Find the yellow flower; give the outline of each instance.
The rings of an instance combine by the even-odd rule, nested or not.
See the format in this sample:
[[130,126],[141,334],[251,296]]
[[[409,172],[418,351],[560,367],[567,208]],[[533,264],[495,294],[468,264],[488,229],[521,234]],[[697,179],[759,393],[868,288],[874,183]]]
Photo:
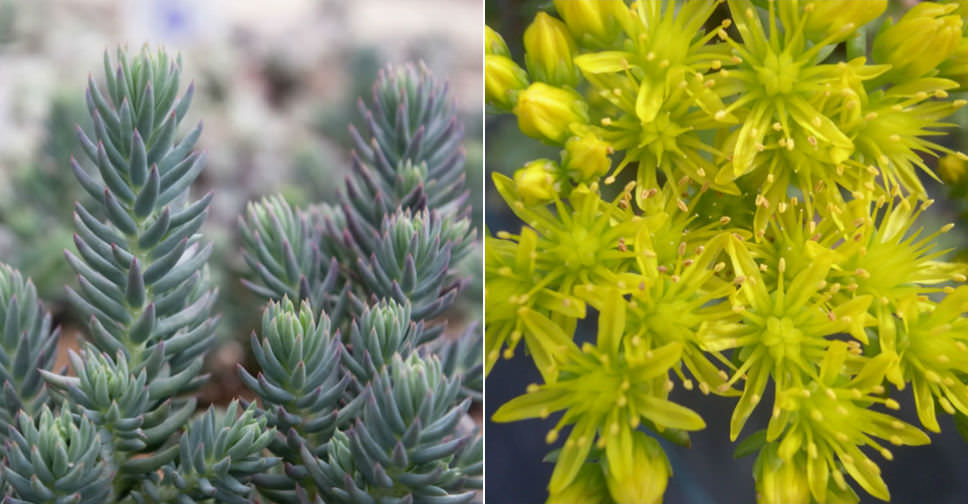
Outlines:
[[938,174],[944,182],[951,184],[956,184],[964,179],[965,175],[968,170],[968,163],[964,160],[955,155],[948,154],[941,158],[938,163]]
[[872,55],[876,62],[890,64],[893,68],[883,77],[897,82],[909,81],[928,74],[957,50],[961,41],[963,20],[954,11],[958,8],[957,4],[940,4],[932,2],[922,2],[913,7],[895,24],[879,33],[873,42]]
[[801,454],[789,460],[784,460],[777,454],[776,443],[768,443],[761,451],[754,464],[753,472],[756,484],[757,502],[761,504],[810,504],[811,500],[806,467],[803,462],[806,457]]
[[501,231],[495,236],[485,235],[485,270],[486,274],[485,297],[487,308],[485,315],[485,374],[489,373],[504,349],[504,357],[510,359],[518,343],[524,339],[529,346],[529,352],[539,365],[539,369],[550,366],[551,361],[540,341],[533,337],[529,326],[541,326],[550,318],[557,320],[574,320],[586,317],[586,307],[583,301],[571,295],[561,293],[556,288],[547,288],[544,282],[548,275],[543,266],[536,261],[538,237],[534,230],[526,227],[516,236]]
[[[581,352],[573,344],[559,343],[560,372],[554,381],[528,387],[528,392],[501,406],[492,418],[497,422],[506,422],[530,418],[545,417],[564,408],[565,413],[554,429],[549,432],[546,440],[553,444],[564,426],[574,425],[560,453],[549,484],[549,492],[556,493],[567,487],[577,476],[597,437],[599,448],[619,450],[613,457],[620,474],[632,467],[620,463],[627,456],[649,458],[649,463],[642,468],[650,470],[651,474],[639,474],[643,478],[668,478],[669,469],[647,452],[636,454],[623,451],[630,448],[633,434],[644,420],[657,429],[699,430],[705,428],[705,423],[696,412],[668,400],[668,371],[681,357],[681,345],[674,343],[632,355],[625,355],[620,349],[632,344],[622,338],[624,303],[620,298],[610,297],[610,301],[600,315],[597,345],[585,344]],[[648,488],[621,488],[622,492],[636,491],[644,496]]]
[[618,196],[614,202],[602,201],[597,184],[576,186],[570,193],[567,202],[556,198],[553,208],[537,205],[529,205],[517,191],[517,186],[505,176],[496,173],[493,178],[496,189],[509,204],[513,212],[537,233],[538,242],[535,247],[543,252],[535,259],[544,276],[540,284],[571,295],[577,286],[588,284],[614,284],[620,275],[633,264],[634,251],[624,245],[632,242],[638,223],[630,219],[632,212],[627,203],[629,197],[627,193]]
[[[729,0],[730,10],[742,39],[742,44],[730,39],[722,29],[721,34],[732,48],[737,65],[729,71],[729,78],[740,92],[736,99],[723,110],[723,114],[745,111],[745,118],[733,141],[731,177],[735,178],[751,172],[764,162],[758,159],[775,151],[801,151],[818,150],[819,162],[837,165],[853,153],[853,143],[821,109],[816,98],[826,90],[836,90],[843,96],[849,95],[849,89],[842,91],[837,88],[848,88],[855,84],[843,80],[845,72],[851,70],[848,65],[816,64],[821,49],[844,34],[839,31],[808,47],[802,31],[791,25],[781,31],[775,22],[777,8],[798,23],[804,14],[792,9],[793,2],[769,2],[769,35],[750,0]],[[797,164],[771,166],[771,171],[781,168],[796,172]],[[859,73],[861,77],[871,78],[865,73]],[[720,172],[726,179],[730,173]]]
[[777,394],[798,384],[801,371],[809,372],[821,358],[835,335],[846,333],[863,343],[868,340],[863,328],[869,324],[866,312],[871,300],[870,296],[859,296],[830,308],[817,294],[834,262],[830,254],[816,257],[810,266],[799,273],[787,284],[784,277],[785,261],[781,259],[778,269],[776,286],[764,282],[761,270],[741,240],[731,237],[726,247],[740,288],[731,302],[736,320],[709,320],[704,322],[699,334],[703,349],[712,352],[736,348],[739,365],[729,384],[745,376],[745,386],[741,397],[734,410],[730,424],[730,438],[735,440],[751,414],[764,396],[768,382],[772,378]]
[[958,90],[963,91],[968,90],[968,37],[963,37],[954,53],[945,61],[939,66],[939,76],[945,78],[953,80],[959,84]]
[[485,54],[491,55],[489,54],[504,56],[510,58],[511,56],[510,52],[502,36],[487,25],[485,25],[484,42]]
[[777,391],[776,404],[767,429],[766,440],[770,442],[778,441],[775,451],[781,460],[799,465],[805,461],[805,473],[810,492],[816,502],[841,501],[852,494],[843,473],[850,475],[865,491],[882,500],[890,500],[887,487],[881,476],[879,466],[859,449],[868,445],[889,461],[894,455],[875,438],[884,439],[894,445],[924,445],[930,442],[927,435],[915,427],[884,413],[872,410],[871,404],[882,404],[891,409],[899,409],[898,402],[882,396],[884,389],[882,383],[893,358],[886,353],[870,358],[860,356],[858,349],[852,350],[844,341],[833,341],[823,356],[818,369],[812,371],[813,377],[796,387]]
[[968,318],[964,317],[968,309],[968,286],[960,286],[935,305],[922,303],[914,295],[899,303],[898,314],[883,313],[881,336],[885,353],[900,356],[897,363],[899,374],[889,377],[901,389],[907,382],[911,383],[918,415],[921,424],[930,431],[939,432],[940,428],[936,418],[936,405],[940,405],[946,413],[968,415],[968,387],[963,373],[968,367]]
[[513,112],[517,116],[519,129],[528,136],[555,144],[563,144],[571,134],[571,125],[576,124],[588,123],[588,107],[582,97],[574,90],[551,86],[541,82],[535,82],[519,93]]
[[842,122],[843,130],[854,140],[857,155],[843,164],[851,167],[852,172],[863,174],[865,170],[881,177],[887,195],[895,196],[895,189],[902,189],[925,199],[926,192],[918,177],[918,171],[923,171],[932,177],[937,178],[921,157],[923,152],[935,156],[945,153],[965,159],[965,154],[955,152],[932,139],[939,134],[938,129],[950,125],[941,121],[966,104],[964,99],[944,100],[949,91],[957,87],[957,83],[951,80],[935,78],[925,78],[890,87],[886,91],[864,96],[856,113],[848,120]]
[[562,161],[566,173],[577,180],[582,181],[592,181],[608,172],[611,165],[610,155],[613,151],[611,145],[590,133],[585,135],[571,137],[565,144]]
[[953,224],[945,225],[922,237],[923,228],[915,226],[919,217],[929,206],[931,202],[918,202],[913,196],[900,200],[882,200],[875,202],[856,200],[844,207],[850,219],[844,221],[844,241],[838,248],[838,271],[830,278],[845,287],[852,294],[864,294],[873,296],[876,306],[882,306],[890,311],[896,300],[909,296],[943,292],[947,283],[964,279],[965,265],[941,260],[946,251],[937,249],[936,238],[953,228]]
[[622,429],[623,436],[614,436],[606,441],[606,468],[605,479],[612,497],[618,503],[652,504],[661,503],[672,469],[666,455],[656,440],[642,432]]
[[876,19],[886,10],[888,0],[820,0],[807,3],[800,2],[806,12],[803,29],[807,38],[812,41],[817,42],[830,38],[831,42],[840,42],[852,35],[856,29]]
[[730,114],[715,115],[723,108],[724,87],[716,84],[720,79],[709,70],[723,70],[730,60],[726,45],[708,43],[717,33],[703,33],[702,26],[715,10],[716,2],[700,1],[687,2],[655,1],[635,3],[626,14],[623,29],[627,38],[621,49],[588,52],[574,59],[594,91],[588,94],[597,98],[601,104],[594,122],[598,135],[613,146],[616,151],[626,151],[615,173],[628,165],[637,166],[639,180],[651,185],[661,174],[676,181],[685,175],[701,184],[710,183],[718,190],[737,192],[728,182],[717,184],[714,179],[720,168],[710,160],[710,155],[719,153],[701,140],[701,131],[717,129],[738,121]]
[[555,9],[562,18],[579,44],[600,47],[606,46],[621,33],[620,20],[627,17],[627,7],[622,0],[554,0]]
[[559,171],[557,163],[548,159],[538,159],[528,163],[514,174],[514,182],[517,192],[526,204],[531,205],[550,202],[557,193],[554,174]]
[[564,504],[569,503],[587,503],[608,504],[612,503],[602,468],[599,464],[591,463],[586,463],[582,467],[573,481],[564,488],[549,495],[547,502]]
[[508,57],[495,54],[486,54],[485,59],[485,96],[487,103],[503,110],[509,110],[514,106],[518,92],[528,86],[528,74]]
[[575,43],[563,22],[543,12],[539,12],[533,21],[524,32],[525,63],[530,75],[533,80],[547,83],[556,86],[568,86],[573,87],[577,84],[579,76],[578,71],[573,62],[577,49]]

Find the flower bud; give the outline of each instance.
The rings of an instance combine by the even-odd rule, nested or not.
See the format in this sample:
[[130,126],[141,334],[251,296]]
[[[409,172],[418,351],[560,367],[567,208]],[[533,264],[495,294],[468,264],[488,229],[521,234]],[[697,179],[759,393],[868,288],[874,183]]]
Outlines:
[[756,481],[757,500],[762,503],[807,504],[811,503],[811,496],[810,489],[806,475],[806,467],[798,462],[799,458],[795,457],[788,460],[782,459],[777,453],[776,444],[770,444],[763,448],[754,465],[754,477]]
[[526,135],[555,144],[563,144],[571,134],[570,126],[575,123],[584,124],[588,122],[588,106],[579,94],[573,90],[551,86],[540,82],[535,82],[519,93],[513,111],[518,119],[519,129]]
[[872,54],[875,62],[892,64],[893,68],[885,75],[885,79],[900,82],[910,81],[928,74],[957,50],[961,40],[962,20],[958,15],[950,13],[959,7],[955,4],[939,4],[931,2],[923,2],[913,7],[894,25],[881,32],[874,40]]
[[563,166],[567,174],[575,179],[583,181],[602,176],[610,170],[611,162],[609,156],[614,150],[609,143],[592,134],[581,136],[573,136],[566,141],[563,157]]
[[543,12],[539,12],[533,21],[524,32],[525,63],[531,77],[535,80],[559,86],[569,86],[573,87],[578,83],[579,75],[573,59],[577,52],[577,48],[564,23]]
[[[619,442],[607,446],[608,470],[605,477],[609,490],[615,502],[648,504],[661,502],[671,473],[671,467],[665,453],[655,439],[639,431],[631,431],[631,445],[622,446]],[[619,460],[626,460],[625,464],[619,463]]]
[[511,56],[510,52],[502,36],[497,32],[485,24],[484,42],[485,54],[491,54],[503,56],[510,58]]
[[598,464],[585,463],[571,483],[559,492],[549,495],[547,502],[558,503],[591,503],[610,502],[609,495],[601,468]]
[[502,110],[509,110],[514,106],[516,94],[528,86],[528,78],[527,73],[508,57],[495,54],[486,54],[485,59],[485,94],[486,102]]
[[516,190],[526,204],[530,205],[546,203],[553,199],[556,193],[555,180],[554,174],[558,171],[558,164],[551,160],[542,158],[531,161],[522,168],[516,171],[514,175],[514,182]]
[[628,13],[628,8],[622,0],[554,0],[554,4],[557,11],[578,43],[583,46],[600,47],[608,46],[622,31],[619,21],[620,16]]
[[939,68],[940,72],[938,76],[956,81],[959,85],[958,91],[963,91],[968,90],[968,37],[964,37],[959,43],[958,47],[955,51],[947,60],[943,62]]
[[[877,18],[886,10],[888,0],[814,0],[806,5],[804,32],[807,39],[815,43],[823,41],[827,44],[840,42],[846,39],[859,28]],[[835,37],[828,40],[828,37]]]
[[966,162],[961,160],[957,156],[949,154],[941,158],[938,162],[938,166],[937,170],[939,175],[943,181],[949,184],[957,184],[964,178],[966,171]]

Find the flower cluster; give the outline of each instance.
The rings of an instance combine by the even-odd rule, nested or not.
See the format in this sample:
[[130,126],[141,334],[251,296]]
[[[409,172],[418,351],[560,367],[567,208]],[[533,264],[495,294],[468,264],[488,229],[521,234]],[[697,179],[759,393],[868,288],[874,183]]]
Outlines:
[[[936,410],[966,413],[968,350],[966,265],[946,261],[936,242],[952,225],[924,234],[917,219],[931,204],[920,176],[937,177],[921,155],[968,159],[936,141],[946,118],[967,102],[948,95],[962,88],[966,14],[954,4],[923,2],[896,20],[881,20],[888,1],[689,1],[555,0],[553,11],[539,13],[524,34],[524,66],[515,63],[500,35],[489,28],[486,37],[487,101],[494,111],[515,114],[521,133],[561,148],[561,158],[532,160],[510,177],[494,175],[494,186],[524,225],[517,233],[502,231],[486,238],[486,370],[523,343],[545,381],[498,409],[494,421],[512,421],[564,412],[546,440],[556,443],[561,429],[570,426],[549,485],[550,498],[624,502],[660,502],[671,471],[654,435],[681,438],[706,424],[697,414],[667,399],[675,383],[702,393],[738,397],[729,428],[735,441],[757,407],[773,411],[768,427],[745,440],[746,452],[759,452],[754,470],[760,502],[857,502],[850,479],[870,495],[888,501],[889,491],[867,449],[890,461],[892,454],[882,443],[916,445],[930,442],[925,432],[890,415],[899,405],[893,396],[910,384],[922,428],[937,432]],[[598,338],[580,347],[574,342],[579,321],[597,314]]]

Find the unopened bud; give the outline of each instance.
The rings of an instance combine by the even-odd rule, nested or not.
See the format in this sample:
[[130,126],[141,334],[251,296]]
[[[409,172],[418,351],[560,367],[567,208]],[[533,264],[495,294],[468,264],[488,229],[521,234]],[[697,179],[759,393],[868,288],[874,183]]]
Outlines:
[[[643,432],[632,431],[632,441],[629,446],[618,443],[606,445],[608,469],[605,479],[614,501],[624,503],[650,503],[661,502],[671,473],[671,466],[663,450],[657,441]],[[626,460],[631,461],[630,467],[621,462]]]
[[540,82],[535,82],[518,94],[517,102],[513,110],[518,119],[519,129],[528,136],[560,145],[564,143],[571,134],[570,125],[575,124],[584,124],[588,122],[588,106],[579,94],[573,90],[551,86]]
[[611,165],[609,154],[612,149],[609,143],[591,134],[579,137],[572,137],[566,142],[563,158],[563,166],[566,172],[575,179],[583,181],[599,177],[607,173]]
[[930,2],[924,2],[914,6],[894,25],[882,31],[875,39],[873,45],[872,56],[875,62],[891,64],[893,67],[884,77],[897,82],[909,81],[926,75],[955,53],[961,41],[962,19],[956,14],[951,13],[959,7],[955,4],[941,4]]
[[844,28],[850,26],[858,28],[877,18],[886,10],[888,0],[815,0],[809,3],[805,2],[800,5],[812,5],[812,11],[802,13],[806,18],[804,26],[804,32],[807,39],[815,43],[823,41],[827,44],[837,43],[846,40],[855,30]]
[[939,68],[939,76],[956,81],[959,85],[958,91],[963,91],[968,90],[968,36],[961,39],[957,48],[954,52],[947,60],[943,62]]
[[509,111],[514,105],[517,93],[528,86],[528,77],[526,72],[508,57],[495,54],[486,54],[485,59],[485,96],[487,103],[502,110]]
[[938,174],[944,182],[951,184],[957,183],[963,179],[968,169],[968,163],[960,159],[956,156],[950,154],[941,158],[938,163]]
[[523,167],[515,172],[514,177],[515,188],[525,203],[530,205],[546,203],[554,198],[556,192],[554,174],[558,172],[557,162],[547,159],[538,159],[528,163]]
[[573,60],[577,53],[577,47],[571,35],[563,22],[543,12],[539,12],[533,21],[524,32],[525,63],[532,79],[558,86],[569,86],[573,87],[578,84],[579,74]]
[[510,52],[502,36],[490,27],[485,24],[484,42],[485,54],[489,54],[504,56],[510,58],[511,56]]
[[585,463],[571,482],[564,488],[549,495],[548,502],[575,503],[611,502],[601,466],[595,463]]
[[579,45],[601,48],[609,45],[618,36],[623,32],[619,20],[623,17],[628,15],[628,8],[622,0],[554,0],[555,9],[562,18]]
[[788,460],[783,460],[777,453],[777,445],[771,443],[764,447],[754,465],[754,477],[756,481],[756,489],[760,502],[771,503],[807,503],[811,502],[809,485],[807,479],[806,470],[799,457],[792,457]]

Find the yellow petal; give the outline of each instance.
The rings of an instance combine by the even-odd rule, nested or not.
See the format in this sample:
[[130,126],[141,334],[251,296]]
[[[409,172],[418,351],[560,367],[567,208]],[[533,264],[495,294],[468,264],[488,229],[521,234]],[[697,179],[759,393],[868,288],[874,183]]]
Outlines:
[[597,341],[598,346],[611,356],[619,357],[619,351],[626,324],[626,302],[622,297],[617,289],[608,289],[605,294],[604,303],[599,315]]
[[574,58],[574,63],[585,73],[595,74],[621,72],[631,67],[630,62],[634,59],[630,53],[623,51],[601,51],[597,52],[584,54]]
[[664,86],[659,82],[653,82],[650,78],[646,77],[641,81],[636,101],[636,115],[642,123],[649,123],[654,120],[662,106],[664,95]]
[[820,456],[810,458],[808,455],[807,462],[807,478],[811,493],[816,502],[828,502],[826,494],[829,478],[829,469],[824,458]]
[[916,408],[919,420],[925,428],[933,432],[940,432],[940,427],[937,421],[935,408],[934,399],[931,393],[928,381],[922,377],[918,379],[913,380],[913,388]]
[[879,471],[870,459],[854,446],[847,448],[846,453],[850,455],[849,461],[845,461],[842,455],[839,457],[844,467],[854,480],[858,482],[862,488],[873,496],[885,501],[890,501],[890,496],[889,491],[885,483],[881,477]]
[[593,442],[597,426],[597,420],[586,416],[580,419],[573,429],[560,453],[549,483],[549,492],[553,494],[563,491],[574,479],[585,462]]
[[493,421],[502,423],[532,418],[539,418],[564,408],[568,406],[571,397],[568,391],[558,388],[553,388],[546,385],[533,392],[529,392],[513,399],[502,405],[492,416]]
[[519,316],[527,329],[524,333],[525,340],[536,366],[546,382],[553,382],[557,380],[557,362],[566,357],[569,350],[579,351],[569,336],[555,323],[543,315],[528,308],[522,308],[519,312]]
[[661,427],[686,430],[700,430],[706,427],[704,420],[697,413],[690,409],[667,400],[652,396],[641,396],[637,397],[642,407],[639,413]]
[[766,386],[770,372],[763,362],[758,362],[751,367],[747,377],[747,382],[743,393],[733,412],[730,423],[730,437],[731,441],[735,441],[743,427],[746,421],[761,399]]
[[886,372],[894,363],[897,357],[892,353],[882,353],[873,358],[868,361],[852,380],[849,385],[849,388],[855,388],[861,390],[869,390],[883,382]]
[[738,177],[751,171],[754,167],[754,160],[758,152],[757,145],[762,143],[768,124],[766,116],[766,106],[758,102],[752,110],[738,133],[736,144],[734,148],[732,163],[734,177]]

